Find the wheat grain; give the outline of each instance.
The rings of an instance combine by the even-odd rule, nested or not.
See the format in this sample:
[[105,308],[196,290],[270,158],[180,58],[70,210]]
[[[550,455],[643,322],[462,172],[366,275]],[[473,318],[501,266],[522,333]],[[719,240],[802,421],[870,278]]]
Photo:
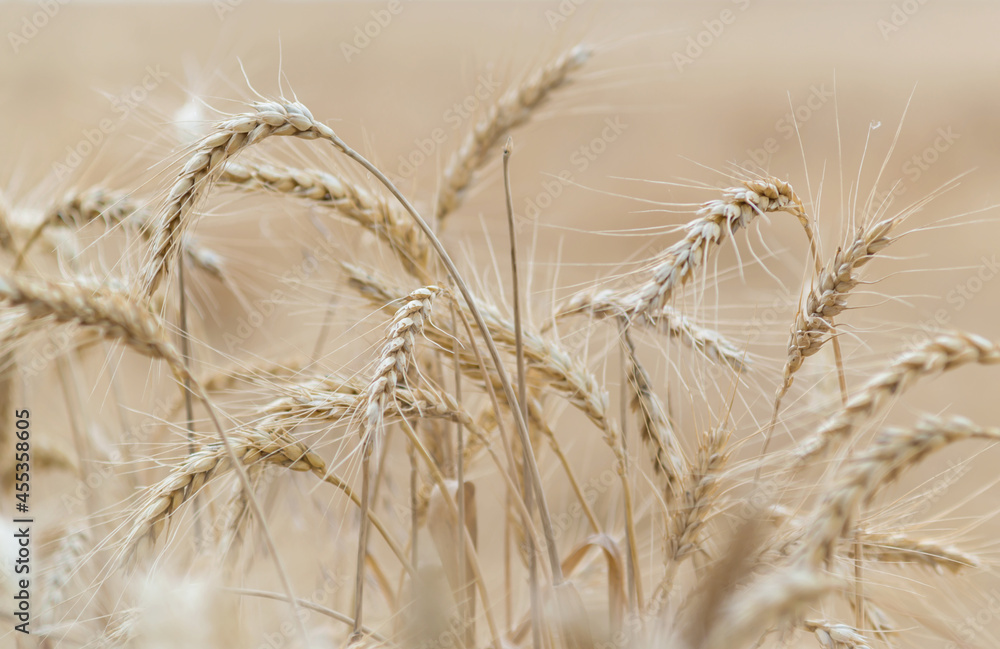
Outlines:
[[[170,516],[204,486],[213,476],[226,468],[229,458],[221,443],[213,443],[190,455],[165,478],[149,490],[137,510],[137,514],[125,543],[130,553],[140,552],[145,545],[152,545],[161,534]],[[259,462],[283,466],[296,471],[312,471],[323,475],[326,470],[325,461],[290,436],[248,429],[230,435],[235,456],[245,465],[252,465]]]
[[670,516],[667,529],[666,548],[667,571],[657,590],[667,594],[672,590],[674,576],[679,565],[687,557],[701,550],[701,533],[715,506],[722,472],[729,458],[727,446],[730,434],[720,426],[709,430],[700,440],[697,456],[685,476],[680,499]]
[[802,623],[804,628],[814,634],[821,647],[825,649],[870,649],[867,639],[855,629],[845,624],[814,620],[807,620]]
[[182,375],[186,374],[177,351],[167,339],[165,324],[149,310],[144,308],[123,291],[108,287],[73,284],[60,284],[46,280],[6,277],[0,279],[0,298],[10,306],[24,307],[32,319],[52,318],[58,324],[71,323],[96,329],[109,339],[120,341],[142,354],[166,361],[174,371]]
[[652,447],[654,469],[663,474],[667,482],[667,491],[666,496],[668,504],[681,493],[681,480],[689,468],[663,404],[653,390],[651,378],[638,359],[637,352],[628,327],[624,326],[622,330],[622,337],[626,352],[627,364],[627,380],[634,394],[632,409],[639,413],[640,432],[644,441]]
[[376,367],[365,392],[364,434],[365,444],[374,443],[376,447],[380,444],[383,414],[392,401],[398,381],[406,379],[408,366],[412,358],[415,336],[421,333],[424,323],[430,318],[432,301],[442,290],[436,286],[428,286],[414,291],[410,293],[404,306],[400,307],[393,318],[386,341],[380,351]]

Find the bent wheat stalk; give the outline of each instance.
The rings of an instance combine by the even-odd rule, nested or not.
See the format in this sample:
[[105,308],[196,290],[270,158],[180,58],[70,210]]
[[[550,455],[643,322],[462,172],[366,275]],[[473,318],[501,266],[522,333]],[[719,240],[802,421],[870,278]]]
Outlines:
[[[205,181],[212,178],[223,162],[247,146],[271,135],[295,136],[305,139],[324,139],[345,155],[366,169],[397,199],[427,238],[459,290],[485,342],[508,403],[517,404],[514,390],[488,327],[466,282],[430,226],[388,178],[379,169],[340,139],[329,127],[315,120],[306,108],[297,102],[264,102],[253,105],[257,113],[238,116],[219,124],[214,133],[203,139],[171,190],[161,218],[157,223],[150,258],[142,272],[142,293],[152,295],[167,272],[185,230],[189,224],[193,203],[198,198]],[[549,550],[549,561],[556,586],[563,582],[551,519],[544,493],[540,492],[538,506]],[[526,448],[531,446],[526,423],[517,407],[512,409],[519,437]],[[541,476],[533,456],[529,466],[535,486],[541,491]]]
[[804,209],[801,201],[787,182],[772,177],[763,179],[744,181],[743,186],[724,190],[722,198],[706,202],[697,213],[698,217],[687,224],[685,237],[659,254],[650,278],[636,289],[620,292],[603,292],[592,295],[580,295],[573,299],[568,306],[560,310],[560,315],[583,312],[599,316],[603,314],[623,314],[630,319],[649,318],[655,320],[674,292],[693,277],[695,269],[705,262],[710,252],[738,230],[745,228],[759,215],[772,212],[787,212],[804,223]]
[[198,200],[207,190],[209,185],[220,173],[224,163],[244,149],[272,136],[289,136],[305,139],[330,139],[335,137],[330,128],[316,121],[306,107],[297,102],[274,101],[253,103],[254,112],[237,115],[216,125],[215,131],[201,140],[183,168],[170,190],[165,204],[152,225],[150,254],[141,274],[141,290],[143,295],[150,296],[155,292],[177,254],[179,243],[192,221],[191,214]]

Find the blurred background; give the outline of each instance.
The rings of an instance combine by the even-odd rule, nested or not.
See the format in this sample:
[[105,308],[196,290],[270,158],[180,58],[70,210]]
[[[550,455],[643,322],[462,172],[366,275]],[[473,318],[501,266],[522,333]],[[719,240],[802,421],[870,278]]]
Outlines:
[[[554,2],[265,2],[238,0],[166,3],[38,0],[0,3],[0,122],[0,193],[25,220],[71,189],[97,184],[155,194],[166,190],[182,150],[211,122],[259,95],[296,97],[390,175],[425,210],[433,201],[438,174],[469,127],[504,89],[565,49],[582,42],[593,48],[592,58],[514,138],[512,173],[515,208],[532,251],[532,279],[539,295],[564,295],[638,265],[677,237],[664,229],[690,219],[690,209],[751,171],[791,181],[815,218],[826,260],[852,232],[868,203],[894,211],[934,196],[901,230],[911,231],[866,270],[872,283],[842,319],[852,385],[858,385],[894,351],[912,345],[928,332],[952,327],[1000,340],[1000,211],[1000,44],[1000,4],[986,1],[805,2],[750,0],[715,2],[640,2],[581,0]],[[730,245],[721,255],[714,324],[779,371],[807,260],[799,224],[780,215],[754,229],[740,249],[768,260],[736,273],[737,254]],[[497,279],[487,253],[506,245],[502,182],[498,154],[444,234],[485,285]],[[923,383],[908,394],[889,419],[910,422],[914,410],[955,411],[985,425],[998,422],[996,370],[975,367]],[[255,264],[280,256],[285,235],[272,214],[257,220],[230,214],[197,230],[252,278]],[[972,546],[991,554],[997,523],[976,520],[992,513],[995,496],[983,489],[996,475],[986,460],[947,490],[955,527],[968,528]],[[299,163],[340,164],[308,143],[280,143],[279,154]],[[931,462],[918,483],[955,465],[968,451],[952,450]],[[982,593],[996,593],[1000,583],[986,574],[979,585]],[[991,645],[987,631],[970,646]],[[774,388],[761,387],[763,405]]]

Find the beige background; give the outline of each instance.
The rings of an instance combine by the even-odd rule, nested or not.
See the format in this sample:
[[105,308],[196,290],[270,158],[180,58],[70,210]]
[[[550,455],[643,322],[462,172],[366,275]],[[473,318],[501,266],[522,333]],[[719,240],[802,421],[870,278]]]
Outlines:
[[[537,234],[535,280],[539,287],[557,284],[561,293],[643,259],[673,239],[662,226],[686,221],[675,205],[715,197],[695,185],[729,186],[734,169],[762,147],[777,150],[760,165],[794,185],[816,217],[827,258],[847,235],[844,192],[859,183],[863,203],[884,166],[877,190],[884,191],[900,179],[903,190],[892,209],[925,197],[961,174],[960,186],[935,200],[908,223],[915,231],[870,265],[868,279],[885,278],[855,302],[874,306],[843,317],[852,385],[858,385],[924,323],[966,329],[998,340],[998,282],[974,280],[997,253],[1000,155],[1000,51],[996,38],[1000,6],[990,2],[803,2],[565,3],[408,2],[350,62],[343,48],[389,3],[97,4],[69,1],[15,53],[7,35],[0,47],[0,159],[0,189],[25,219],[71,187],[102,183],[121,188],[141,187],[151,195],[166,188],[169,170],[155,164],[176,154],[191,136],[162,124],[191,116],[211,120],[213,113],[181,110],[193,94],[223,112],[240,110],[234,100],[251,98],[247,80],[262,94],[292,93],[396,178],[424,209],[433,197],[438,171],[468,125],[453,128],[452,105],[474,95],[483,75],[507,83],[579,40],[594,46],[593,59],[529,126],[515,132],[515,203],[521,216],[559,172],[570,171],[573,180],[523,232]],[[755,266],[742,278],[727,272],[712,319],[737,341],[753,335],[744,324],[756,315],[776,322],[751,346],[772,378],[779,368],[795,298],[806,260],[802,234],[795,222],[778,216],[748,237],[752,250],[779,252],[766,266],[789,290]],[[913,410],[963,412],[984,425],[997,423],[996,370],[974,368],[916,387],[892,417],[910,423]],[[499,166],[493,163],[446,233],[446,242],[472,257],[483,283],[494,282],[483,232],[504,233]],[[993,508],[995,490],[970,498],[995,478],[993,451],[946,494],[955,526],[969,529],[968,543],[992,556],[991,528],[972,525]],[[198,230],[253,278],[256,263],[280,254],[252,240],[263,234],[279,249],[285,232],[233,215]],[[101,152],[87,155],[71,179],[55,179],[52,165],[109,118],[115,125]],[[107,98],[135,91],[150,68],[167,76],[124,121]],[[447,136],[412,178],[399,178],[399,162],[437,129]],[[600,137],[609,119],[626,127],[585,169],[574,152]],[[24,18],[41,11],[35,3],[0,4],[2,33],[21,33]],[[298,163],[327,164],[333,156],[300,143],[275,149]],[[915,485],[969,453],[957,450],[930,464]],[[774,385],[765,381],[747,410],[761,416]],[[612,236],[610,231],[654,227],[658,237]],[[790,132],[786,114],[799,108],[801,141]],[[913,155],[936,159],[915,178]],[[720,269],[731,268],[737,259],[730,248],[720,258]],[[986,597],[998,584],[986,576],[978,583]],[[961,286],[971,291],[969,299],[954,298]],[[505,237],[495,238],[501,260]],[[955,134],[946,147],[941,132]]]

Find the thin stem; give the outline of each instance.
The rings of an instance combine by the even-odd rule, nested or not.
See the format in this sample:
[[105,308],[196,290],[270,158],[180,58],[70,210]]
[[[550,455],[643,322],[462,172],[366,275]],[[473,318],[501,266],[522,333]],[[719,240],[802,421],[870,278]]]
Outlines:
[[253,513],[261,523],[261,527],[267,548],[274,560],[276,569],[288,602],[292,606],[298,632],[301,636],[305,647],[310,646],[308,633],[299,610],[298,600],[295,596],[287,571],[279,554],[272,534],[266,522],[263,511],[255,495],[247,473],[240,457],[238,457],[228,436],[225,432],[211,403],[202,387],[194,380],[189,371],[184,368],[180,376],[189,380],[199,399],[203,402],[213,426],[216,430],[225,448],[228,458],[234,466],[243,490],[247,494],[247,499]]
[[370,459],[372,450],[369,438],[364,444],[362,450],[362,480],[361,511],[354,595],[354,623],[351,638],[352,643],[361,639],[362,635],[363,594],[365,577],[365,567],[367,552],[367,536],[369,519],[370,477]]
[[[622,377],[620,395],[621,438],[620,445],[622,456],[621,467],[625,504],[627,544],[626,553],[627,573],[627,585],[630,609],[634,612],[639,604],[638,588],[636,579],[634,550],[635,546],[634,531],[634,523],[632,519],[632,502],[630,486],[628,482],[627,417],[629,391],[626,368],[625,350],[624,343],[619,346],[619,355]],[[622,323],[623,329],[628,325]]]
[[[335,135],[331,133],[329,138],[332,144],[348,157],[364,167],[402,204],[429,241],[461,293],[480,331],[489,352],[508,403],[518,404],[517,398],[499,352],[486,323],[467,285],[453,261],[432,229],[400,191],[379,169]],[[554,585],[560,585],[564,581],[549,510],[544,492],[541,487],[541,475],[532,453],[528,464],[537,493],[539,513],[543,528]],[[511,411],[522,443],[525,448],[531,448],[526,422],[520,407],[512,407]]]
[[416,450],[412,443],[408,446],[410,466],[410,494],[411,516],[411,529],[410,562],[415,569],[418,564],[418,541],[419,527],[418,502],[418,479]]
[[[60,356],[55,361],[67,408],[67,416],[70,426],[73,441],[79,464],[79,473],[78,477],[81,483],[85,483],[90,472],[90,457],[86,450],[86,426],[78,419],[84,415],[80,402],[80,398],[67,361]],[[88,517],[93,517],[95,508],[93,501],[97,496],[98,490],[88,490],[88,495],[84,502]]]
[[[528,412],[527,391],[520,304],[520,285],[518,273],[516,229],[514,221],[512,195],[509,168],[509,160],[512,153],[512,138],[508,137],[503,150],[503,171],[509,234],[513,295],[513,311],[518,388],[518,404],[523,418],[529,422]],[[541,607],[537,568],[537,551],[532,542],[527,544],[530,595],[532,615],[532,648],[537,649],[541,648]],[[527,511],[532,512],[534,505],[533,491],[527,468],[532,450],[529,446],[523,445],[523,463],[524,467],[523,484],[524,500]]]
[[863,561],[862,542],[858,528],[855,528],[854,533],[855,538],[854,549],[854,574],[855,620],[856,628],[860,631],[866,628],[865,619],[863,581]]
[[[479,589],[480,595],[484,603],[484,614],[495,646],[501,646],[501,642],[498,629],[495,622],[485,581],[480,570],[477,552],[470,535],[462,522],[458,522],[459,529],[463,532],[463,542],[466,548],[467,556],[471,559],[468,563],[473,573],[475,587]],[[429,468],[431,476],[439,490],[450,514],[457,520],[457,504],[451,496],[443,475],[435,463],[434,459],[420,440],[409,421],[405,417],[402,421],[404,430]]]
[[[308,609],[349,625],[354,625],[354,619],[344,614],[304,599],[296,599],[297,603],[303,608]],[[285,599],[283,594],[263,590],[231,587],[225,587],[224,590],[243,596],[249,596],[275,600]],[[377,641],[387,643],[393,646],[397,646],[390,640],[376,631],[367,627],[362,627],[362,631]]]
[[[457,529],[458,536],[457,541],[458,569],[460,588],[459,609],[462,615],[465,647],[470,648],[474,646],[475,630],[472,622],[475,614],[475,590],[468,581],[468,574],[465,547],[461,537],[465,530],[466,512],[464,465],[464,428],[460,418],[456,418],[455,426],[456,446],[456,466],[458,521]],[[461,388],[462,379],[460,362],[455,361],[454,366],[455,402],[461,408],[462,395]],[[456,305],[451,301],[451,328],[453,332],[457,331]],[[459,359],[459,341],[456,335],[453,341],[453,358]]]
[[[185,252],[182,246],[178,267],[179,315],[179,338],[182,360],[190,375],[184,377],[184,400],[189,456],[193,455],[196,451],[194,432],[193,396],[191,391],[190,376],[192,365],[190,342],[188,330],[187,301],[185,283]],[[195,549],[199,551],[208,540],[202,537],[202,514],[200,504],[200,496],[196,493],[193,497]]]

